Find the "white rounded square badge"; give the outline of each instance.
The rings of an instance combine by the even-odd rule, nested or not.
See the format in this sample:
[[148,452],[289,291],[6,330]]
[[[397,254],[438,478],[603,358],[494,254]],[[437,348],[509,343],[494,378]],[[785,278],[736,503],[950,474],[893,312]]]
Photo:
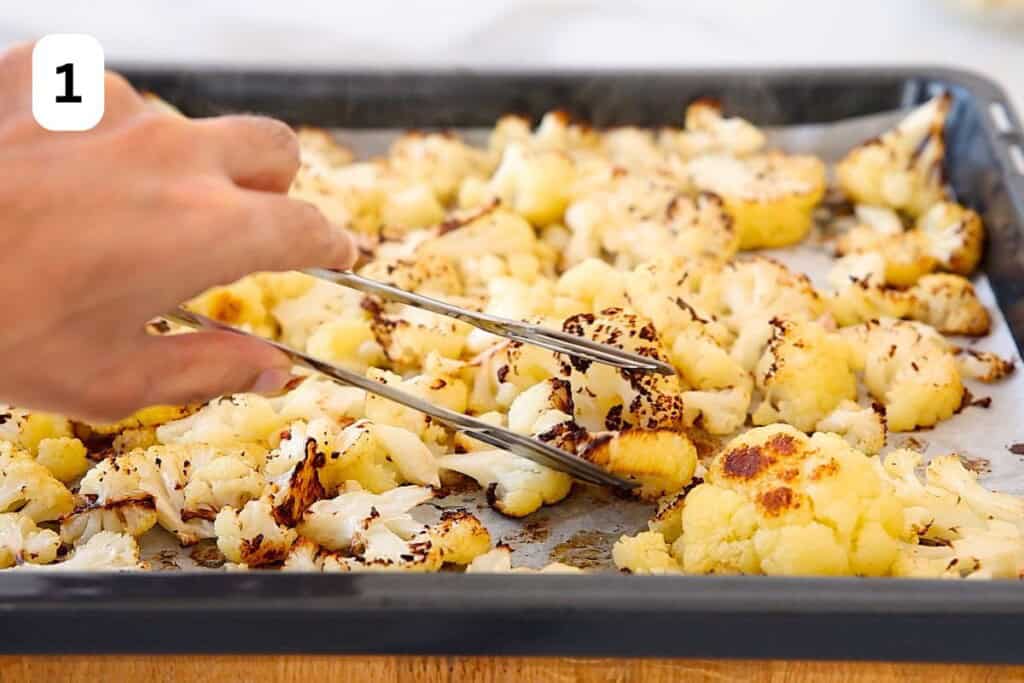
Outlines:
[[101,121],[104,111],[104,54],[101,44],[91,36],[83,34],[51,34],[40,39],[34,46],[32,61],[32,109],[35,120],[44,128],[53,131],[85,131],[94,127]]

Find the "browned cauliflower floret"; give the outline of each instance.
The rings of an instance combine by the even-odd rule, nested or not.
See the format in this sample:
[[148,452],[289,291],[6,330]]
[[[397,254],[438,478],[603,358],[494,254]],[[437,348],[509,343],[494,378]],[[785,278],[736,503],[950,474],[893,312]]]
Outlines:
[[19,448],[10,442],[0,440],[0,512],[11,512],[16,511],[35,522],[55,520],[71,511],[73,507],[72,494],[47,468],[33,459],[30,453]]
[[440,466],[444,469],[455,471],[470,477],[486,488],[488,503],[500,513],[513,517],[523,517],[537,510],[544,505],[552,505],[564,499],[572,489],[572,479],[564,473],[545,467],[523,457],[502,450],[486,450],[469,453],[448,455],[439,459]]
[[0,513],[0,569],[4,569],[24,563],[47,564],[55,561],[60,545],[60,538],[56,533],[48,529],[39,528],[31,518],[20,513]]
[[723,199],[726,210],[733,216],[741,250],[795,244],[804,238],[812,226],[814,208],[822,199],[826,185],[825,167],[821,160],[812,156],[786,155],[776,151],[740,158],[723,155],[711,155],[698,157],[688,162],[686,167],[689,183],[698,190],[713,193]]
[[879,476],[871,460],[834,435],[819,434],[809,437],[785,424],[755,428],[731,441],[712,461],[704,481],[686,496],[681,515],[682,533],[671,550],[688,573],[735,573],[857,575],[879,576],[889,574],[897,558],[904,533],[903,508],[888,483]]
[[140,549],[134,537],[109,531],[103,531],[96,534],[83,544],[75,548],[68,558],[60,562],[44,565],[26,564],[20,565],[19,569],[80,572],[85,571],[124,571],[149,569],[148,565],[140,559]]
[[945,151],[944,128],[952,97],[947,93],[934,98],[912,112],[892,130],[851,150],[836,168],[838,183],[843,192],[855,202],[889,207],[916,216],[922,214],[934,204],[947,198],[943,174],[943,163]]
[[687,158],[710,154],[726,154],[740,157],[756,153],[762,149],[765,143],[765,136],[757,127],[744,119],[737,117],[723,117],[720,102],[710,98],[699,98],[687,107],[685,115],[685,131],[667,130],[661,134],[660,141],[663,145]]
[[693,198],[686,197],[677,185],[661,179],[627,174],[610,186],[581,196],[566,210],[566,224],[573,233],[564,258],[567,265],[574,265],[586,259],[606,255],[619,267],[628,268],[657,257],[676,255],[690,258],[705,257],[726,260],[738,251],[739,235],[719,196],[704,192]]
[[774,318],[771,322],[773,330],[766,351],[758,362],[755,375],[757,386],[763,394],[763,400],[752,416],[754,424],[762,425],[782,420],[804,431],[812,431],[820,420],[833,411],[842,401],[855,399],[857,394],[856,376],[851,366],[850,352],[844,340],[815,322]]
[[127,459],[119,457],[104,460],[91,469],[79,484],[74,510],[62,518],[60,531],[62,540],[69,544],[80,544],[101,531],[124,533],[137,537],[149,530],[157,523],[156,503],[153,495],[143,490],[138,468],[129,465]]
[[842,436],[856,449],[868,454],[878,453],[886,443],[887,427],[884,407],[876,403],[869,407],[863,407],[850,400],[843,400],[830,413],[818,421],[814,429],[821,432],[830,432]]
[[962,275],[970,275],[976,268],[981,258],[984,239],[984,227],[980,217],[977,213],[954,202],[944,201],[934,205],[918,218],[915,229],[925,237],[929,253],[935,258],[942,269]]
[[888,287],[880,274],[884,268],[881,255],[870,253],[846,255],[838,260],[829,275],[830,282],[836,289],[828,294],[825,300],[837,323],[843,326],[856,324],[879,318],[903,318],[923,322],[946,334],[983,335],[988,332],[991,318],[969,281],[962,276],[951,274],[932,274],[920,276],[910,288]]
[[993,353],[967,348],[955,348],[954,352],[961,375],[987,383],[997,381],[1004,378],[1013,372],[1015,366],[1013,361],[1004,359]]
[[612,547],[612,556],[616,567],[632,574],[649,575],[678,574],[682,571],[679,561],[670,554],[670,546],[662,534],[652,531],[645,531],[632,536],[622,536]]
[[961,404],[964,389],[954,356],[942,338],[931,328],[917,323],[886,319],[842,329],[841,333],[849,341],[854,368],[863,373],[863,382],[873,398],[884,405],[889,429],[893,431],[905,431],[933,425],[952,416]]
[[637,482],[640,486],[630,492],[644,500],[654,500],[664,495],[677,492],[691,480],[697,463],[697,452],[691,441],[681,432],[666,430],[652,430],[628,429],[621,432],[596,433],[581,451],[581,457],[627,480]]
[[908,286],[913,284],[922,276],[934,270],[939,264],[930,251],[927,235],[920,230],[905,230],[902,221],[895,211],[883,207],[856,205],[855,210],[858,223],[835,239],[834,245],[837,256],[863,255],[868,254],[875,255],[881,260],[875,270],[882,283],[898,286]]
[[268,308],[263,289],[256,278],[248,276],[231,284],[212,288],[187,303],[186,307],[195,312],[245,331],[271,338],[277,337],[277,325]]
[[916,536],[917,544],[903,544],[899,560],[894,567],[894,575],[933,578],[1019,578],[1024,566],[1024,499],[987,490],[978,483],[976,474],[966,469],[957,455],[936,457],[927,465],[925,479],[921,481],[916,471],[921,462],[921,454],[904,448],[888,454],[880,470],[892,483],[898,496],[906,507],[907,528]]
[[[615,368],[576,358],[562,358],[562,372],[572,386],[576,421],[589,431],[615,430],[636,426],[643,429],[678,428],[682,426],[683,408],[679,378],[649,372]],[[664,361],[669,359],[653,325],[642,317],[617,308],[609,308],[597,314],[580,314],[565,320],[562,331]]]
[[775,317],[796,320],[816,320],[825,312],[825,304],[819,294],[805,275],[792,272],[782,264],[767,258],[757,257],[730,262],[722,269],[715,284],[717,297],[714,312],[736,335],[730,353],[744,369],[753,371],[774,331],[770,321]]
[[268,444],[273,435],[277,433],[283,425],[283,421],[276,413],[270,400],[262,396],[254,394],[236,394],[215,399],[198,411],[186,417],[163,424],[156,429],[158,441],[163,444],[203,444],[230,447],[239,443],[250,444]]
[[230,562],[241,563],[251,567],[280,563],[284,561],[297,535],[294,530],[280,524],[274,515],[274,510],[268,499],[249,500],[240,510],[228,505],[220,510],[215,519],[214,526],[218,548]]
[[480,530],[467,519],[458,520],[450,518],[434,528],[416,521],[407,511],[432,496],[431,490],[419,487],[401,487],[378,495],[367,493],[357,486],[348,488],[335,498],[314,503],[305,514],[298,530],[302,536],[315,542],[328,551],[346,551],[346,555],[334,560],[349,571],[379,571],[383,570],[436,571],[446,560],[446,550],[451,561],[463,560],[484,549],[475,541]]
[[989,332],[991,321],[988,311],[979,300],[973,287],[969,281],[960,275],[948,274],[933,274],[922,277],[911,290],[914,304],[909,317],[927,324],[944,333],[975,336],[983,336]]
[[486,167],[485,153],[468,145],[452,133],[425,133],[413,131],[400,136],[391,146],[389,153],[390,166],[403,178],[428,184],[442,203],[447,203],[454,199],[460,185],[466,177],[483,174]]
[[973,211],[953,202],[944,201],[934,205],[918,218],[913,229],[905,230],[901,220],[894,211],[880,207],[858,205],[855,210],[859,223],[836,238],[834,245],[837,255],[842,256],[872,254],[881,259],[882,266],[876,270],[883,283],[898,286],[910,286],[926,275],[938,269],[968,276],[975,268],[981,256],[984,232],[980,217]]

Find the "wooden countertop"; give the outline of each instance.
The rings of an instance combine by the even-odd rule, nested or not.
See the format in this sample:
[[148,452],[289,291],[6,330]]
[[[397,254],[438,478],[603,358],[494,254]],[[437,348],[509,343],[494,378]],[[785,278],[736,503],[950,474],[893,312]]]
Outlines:
[[1024,667],[852,662],[677,660],[613,660],[566,658],[367,657],[297,656],[0,656],[0,680],[4,683],[79,681],[127,681],[145,683],[169,681],[201,681],[205,683],[264,682],[307,683],[312,681],[392,683],[415,681],[438,683],[470,681],[524,681],[646,683],[673,683],[684,680],[743,681],[810,681],[882,683],[888,681],[928,680],[939,681],[955,680],[959,683],[1024,681]]

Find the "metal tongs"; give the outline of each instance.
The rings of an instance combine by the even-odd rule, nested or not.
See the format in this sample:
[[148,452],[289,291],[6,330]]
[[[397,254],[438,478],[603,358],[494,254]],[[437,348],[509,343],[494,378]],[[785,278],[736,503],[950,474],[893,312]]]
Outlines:
[[[224,330],[259,339],[283,352],[297,364],[313,369],[340,383],[357,387],[423,413],[477,440],[521,456],[589,483],[623,489],[635,488],[637,484],[618,477],[574,455],[540,441],[439,406],[336,365],[320,360],[281,343],[248,333],[180,307],[176,312],[165,314],[163,318],[196,329],[207,328]],[[674,368],[666,363],[568,334],[531,324],[466,310],[439,300],[412,293],[352,273],[322,269],[309,269],[304,271],[312,276],[386,299],[457,319],[496,335],[614,367],[675,374]]]

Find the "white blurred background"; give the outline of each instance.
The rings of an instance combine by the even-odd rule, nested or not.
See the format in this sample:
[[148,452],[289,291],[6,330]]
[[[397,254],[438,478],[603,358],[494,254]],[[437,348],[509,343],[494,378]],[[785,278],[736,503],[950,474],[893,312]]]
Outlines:
[[409,2],[382,0],[295,0],[260,2],[253,0],[121,0],[101,2],[7,1],[0,14],[0,45],[53,32],[90,32],[105,46],[108,62],[284,66],[300,68],[427,66],[450,67],[677,67],[722,65],[937,64],[972,69],[994,78],[1007,88],[1020,111],[1024,105],[1024,0],[657,0],[639,1],[557,0],[441,0]]

